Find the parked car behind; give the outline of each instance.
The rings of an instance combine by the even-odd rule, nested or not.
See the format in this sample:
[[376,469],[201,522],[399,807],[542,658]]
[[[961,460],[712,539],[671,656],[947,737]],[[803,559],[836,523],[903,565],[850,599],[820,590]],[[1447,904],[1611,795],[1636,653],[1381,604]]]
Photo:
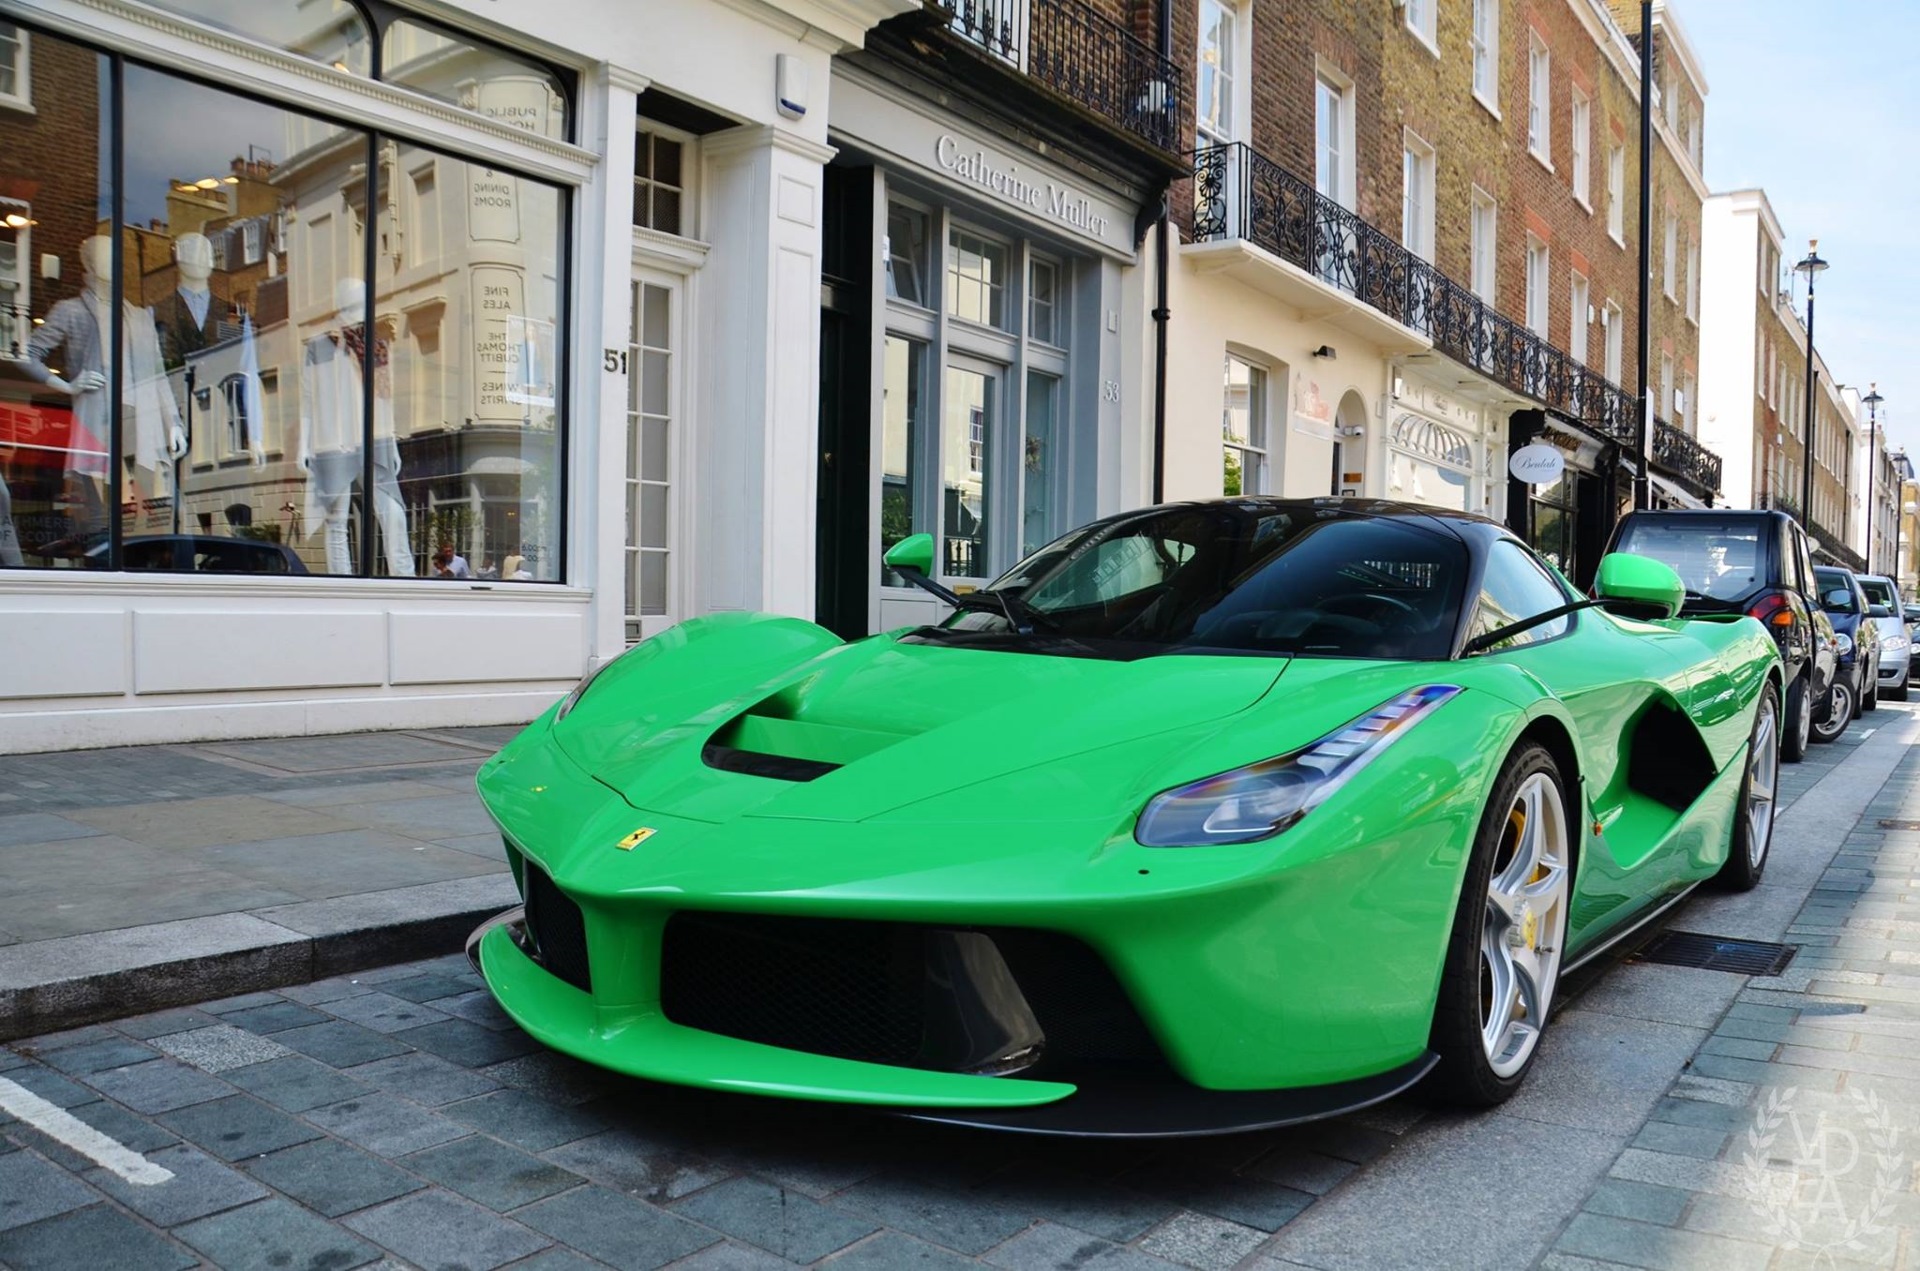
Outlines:
[[1867,598],[1854,574],[1840,567],[1815,567],[1821,605],[1834,626],[1838,671],[1831,685],[1825,711],[1815,716],[1813,739],[1824,742],[1836,740],[1854,718],[1877,703],[1880,640],[1878,627],[1870,614]]
[[1723,509],[1634,511],[1618,521],[1607,551],[1626,551],[1665,562],[1679,574],[1686,591],[1682,617],[1744,613],[1761,621],[1776,638],[1788,683],[1781,756],[1793,763],[1803,759],[1815,722],[1827,709],[1837,668],[1836,642],[1832,622],[1818,604],[1817,583],[1806,534],[1792,518],[1779,511]]
[[1878,691],[1895,701],[1908,701],[1907,686],[1911,668],[1912,645],[1904,598],[1897,584],[1886,576],[1863,574],[1856,577],[1871,607],[1870,612],[1880,634],[1881,652]]
[[[202,535],[182,534],[134,536],[127,537],[122,544],[123,569],[130,571],[209,572],[260,574],[306,574],[310,572],[302,559],[289,546],[269,541]],[[103,543],[86,552],[87,568],[106,569],[108,545]]]

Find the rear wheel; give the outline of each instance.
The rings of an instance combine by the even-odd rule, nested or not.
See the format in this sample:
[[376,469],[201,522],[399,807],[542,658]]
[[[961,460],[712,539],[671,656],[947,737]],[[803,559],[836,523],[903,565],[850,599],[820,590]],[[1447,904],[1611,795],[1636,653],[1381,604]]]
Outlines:
[[1857,697],[1854,684],[1837,676],[1828,691],[1825,711],[1813,723],[1813,740],[1822,743],[1832,743],[1843,733],[1854,717]]
[[1802,676],[1795,679],[1787,691],[1781,749],[1782,760],[1796,764],[1804,759],[1809,743],[1811,727],[1808,676]]
[[1471,1107],[1501,1103],[1517,1089],[1531,1065],[1552,1004],[1567,929],[1573,856],[1562,779],[1552,756],[1539,744],[1525,743],[1508,759],[1486,808],[1472,852],[1444,968],[1430,1045],[1441,1057],[1433,1079],[1443,1098]]
[[1896,686],[1888,690],[1886,695],[1888,699],[1897,702],[1905,702],[1909,700],[1909,690],[1907,678],[1903,677]]
[[1715,877],[1720,884],[1734,891],[1751,890],[1760,880],[1768,857],[1773,829],[1780,760],[1780,730],[1778,690],[1770,681],[1763,687],[1750,736],[1749,753],[1737,803],[1728,859]]
[[1882,671],[1882,665],[1876,660],[1867,673],[1862,678],[1859,695],[1858,712],[1864,713],[1876,710],[1878,705],[1878,686]]

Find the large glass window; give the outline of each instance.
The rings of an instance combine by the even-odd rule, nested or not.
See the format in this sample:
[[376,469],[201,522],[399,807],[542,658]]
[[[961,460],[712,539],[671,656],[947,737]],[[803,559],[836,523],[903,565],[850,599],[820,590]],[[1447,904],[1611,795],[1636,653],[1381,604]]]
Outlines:
[[1058,533],[1056,486],[1062,473],[1062,457],[1059,453],[1061,380],[1056,376],[1031,369],[1026,376],[1026,419],[1022,473],[1023,502],[1021,544],[1022,556],[1035,551]]
[[930,307],[928,260],[928,217],[924,211],[897,202],[889,204],[886,246],[887,297],[924,308]]
[[675,305],[677,298],[671,286],[652,282],[634,283],[631,333],[629,348],[629,375],[625,585],[628,640],[642,639],[648,618],[664,618],[670,613],[669,570],[671,559],[671,455],[674,410],[673,375]]
[[956,227],[950,231],[950,252],[948,274],[948,312],[955,317],[993,327],[1005,326],[1008,248],[972,232]]
[[[33,188],[35,197],[0,207],[0,291],[12,318],[0,337],[0,522],[0,564],[533,580],[559,577],[562,190],[542,182],[127,63],[123,111],[107,110],[105,57],[39,34],[33,46],[42,81],[63,84],[62,107],[10,123],[0,155],[0,192]],[[122,162],[115,197],[103,166],[116,125]],[[217,549],[230,539],[264,545],[259,550]]]
[[1223,417],[1223,493],[1228,496],[1264,494],[1268,492],[1267,395],[1267,373],[1265,369],[1228,353],[1225,362]]
[[1229,142],[1235,139],[1236,27],[1238,16],[1234,8],[1221,0],[1201,0],[1196,95],[1198,141],[1203,145]]
[[[922,381],[926,346],[904,337],[889,335],[884,349],[881,466],[881,554],[911,534],[930,531],[929,520],[916,497],[915,480],[924,426]],[[881,578],[884,584],[905,585],[882,565]]]
[[1549,50],[1537,33],[1532,33],[1529,58],[1528,143],[1530,151],[1544,161],[1550,159],[1551,87],[1550,70],[1551,62]]
[[358,7],[347,0],[306,0],[302,3],[290,3],[285,0],[150,0],[158,6],[215,27],[333,66],[342,71],[365,76],[373,72],[373,44],[370,29]]
[[1472,0],[1470,35],[1473,93],[1489,105],[1498,108],[1498,54],[1499,20],[1498,0]]
[[994,493],[991,468],[1000,376],[995,370],[972,362],[955,360],[946,367],[942,477],[943,519],[945,543],[941,570],[950,577],[988,578],[992,542],[989,519],[993,512]]

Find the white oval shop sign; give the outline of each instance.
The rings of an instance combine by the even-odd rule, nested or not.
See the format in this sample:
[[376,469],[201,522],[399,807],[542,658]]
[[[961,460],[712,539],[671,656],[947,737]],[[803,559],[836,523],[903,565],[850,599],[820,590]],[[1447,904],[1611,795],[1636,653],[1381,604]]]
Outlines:
[[1559,479],[1565,468],[1564,453],[1558,448],[1546,443],[1535,443],[1523,447],[1512,454],[1508,463],[1512,477],[1530,485],[1548,485]]

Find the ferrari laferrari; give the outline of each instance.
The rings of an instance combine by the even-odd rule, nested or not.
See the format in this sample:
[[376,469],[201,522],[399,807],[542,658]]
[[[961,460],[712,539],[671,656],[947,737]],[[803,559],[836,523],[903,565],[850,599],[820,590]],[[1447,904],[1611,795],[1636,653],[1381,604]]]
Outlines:
[[977,591],[953,592],[937,580],[929,535],[897,542],[886,565],[950,606],[943,621],[848,641],[798,618],[735,613],[688,620],[605,664],[483,766],[478,779],[524,903],[475,932],[468,953],[506,1013],[544,1045],[624,1075],[715,1090],[870,1106],[924,1119],[1043,1133],[1109,1135],[1219,1133],[1309,1120],[1381,1101],[1419,1082],[1465,1106],[1496,1105],[1527,1077],[1564,973],[1606,951],[1701,883],[1750,889],[1768,862],[1780,752],[1781,664],[1766,630],[1745,615],[1676,619],[1684,590],[1665,564],[1621,553],[1602,559],[1591,598],[1492,520],[1362,499],[1236,499],[1152,506],[1077,528]]

